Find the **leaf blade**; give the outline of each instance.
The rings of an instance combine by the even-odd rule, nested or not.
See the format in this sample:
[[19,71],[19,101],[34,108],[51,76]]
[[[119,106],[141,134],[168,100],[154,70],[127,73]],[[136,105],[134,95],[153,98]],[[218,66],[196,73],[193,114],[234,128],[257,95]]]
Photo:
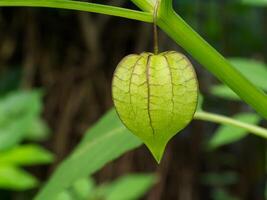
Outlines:
[[39,184],[38,183],[37,179],[25,171],[11,165],[0,165],[0,188],[16,190],[18,191],[23,190],[31,189],[37,186]]
[[8,151],[0,152],[0,165],[2,164],[6,164],[20,166],[29,166],[39,164],[44,164],[51,163],[54,159],[54,158],[53,154],[48,151],[40,146],[36,145],[32,145],[26,144],[28,145],[22,145],[9,150]]
[[[100,121],[97,125],[87,132],[87,136],[85,138],[72,155],[68,158],[59,166],[46,185],[37,195],[34,200],[43,200],[52,199],[56,197],[56,195],[68,187],[76,180],[80,178],[85,177],[95,172],[102,167],[108,162],[119,157],[122,154],[141,145],[141,142],[128,131],[121,123],[114,109],[111,109]],[[107,132],[101,130],[98,136],[99,123],[100,125],[106,127],[112,127],[112,129]],[[99,151],[102,153],[98,155]],[[93,134],[90,136],[91,131]]]
[[[108,200],[126,200],[139,199],[144,195],[147,190],[153,186],[156,181],[156,177],[154,175],[142,174],[130,174],[132,175],[127,175],[122,177],[111,183],[108,194],[107,194],[105,199]],[[131,188],[130,190],[128,189]]]

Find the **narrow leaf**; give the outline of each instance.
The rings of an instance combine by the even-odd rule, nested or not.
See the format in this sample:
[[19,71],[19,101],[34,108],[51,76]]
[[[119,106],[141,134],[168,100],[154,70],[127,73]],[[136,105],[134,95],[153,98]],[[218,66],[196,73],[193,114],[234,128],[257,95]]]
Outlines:
[[128,200],[139,199],[154,185],[156,181],[156,177],[154,175],[142,174],[131,174],[133,175],[128,175],[120,178],[111,184],[108,189],[108,193],[105,198],[107,200]]
[[115,111],[111,110],[90,130],[85,134],[87,135],[83,141],[69,158],[68,158],[59,166],[50,179],[46,185],[35,198],[37,200],[44,200],[51,199],[55,198],[58,194],[72,185],[75,181],[79,179],[90,175],[95,172],[101,168],[107,163],[117,158],[124,153],[141,145],[141,142],[126,129],[121,123]]
[[55,199],[56,200],[74,200],[70,193],[66,191],[63,192],[58,195],[57,196]]
[[27,132],[25,136],[25,139],[33,141],[42,141],[48,138],[49,134],[50,134],[50,130],[45,121],[40,118],[35,118],[35,120],[33,120],[28,131]]
[[37,186],[39,184],[38,183],[37,179],[25,171],[10,165],[0,165],[0,188],[6,189],[17,190],[24,190],[31,189]]
[[72,187],[71,190],[76,198],[77,199],[87,199],[90,193],[91,193],[95,186],[95,183],[93,179],[91,178],[83,178],[78,180],[77,180]]
[[23,140],[30,129],[33,121],[39,116],[42,108],[41,100],[41,96],[42,96],[40,91],[17,91],[12,93],[11,93],[0,100],[0,150],[8,149],[9,148]]
[[53,155],[48,151],[40,146],[36,145],[22,145],[9,150],[8,151],[0,152],[0,165],[5,164],[27,166],[39,164],[44,164],[51,163],[53,160]]

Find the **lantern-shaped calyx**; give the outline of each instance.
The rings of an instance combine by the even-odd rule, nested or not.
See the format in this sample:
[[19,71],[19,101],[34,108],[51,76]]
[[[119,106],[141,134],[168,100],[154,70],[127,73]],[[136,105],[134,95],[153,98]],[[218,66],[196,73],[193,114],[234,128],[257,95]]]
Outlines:
[[191,121],[195,112],[197,104],[198,86],[196,75],[194,70],[190,62],[183,54],[173,51],[168,51],[156,55],[151,53],[143,53],[139,55],[133,54],[125,57],[118,65],[114,74],[112,86],[112,94],[116,110],[121,120],[130,131],[142,140],[152,153],[155,159],[160,162],[165,148],[168,141]]

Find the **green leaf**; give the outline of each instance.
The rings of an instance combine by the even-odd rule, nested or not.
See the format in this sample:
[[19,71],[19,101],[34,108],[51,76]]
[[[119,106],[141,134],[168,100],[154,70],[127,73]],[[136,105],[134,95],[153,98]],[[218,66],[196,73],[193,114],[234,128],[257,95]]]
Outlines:
[[15,119],[19,118],[24,115],[30,113],[33,115],[41,114],[40,113],[42,109],[42,105],[41,102],[42,94],[41,92],[37,90],[32,90],[34,91],[16,91],[9,94],[3,98],[1,98],[0,105],[0,125],[1,127],[6,125],[10,123]]
[[101,199],[105,199],[105,197],[108,192],[109,187],[109,183],[105,183],[103,184],[102,184],[94,188],[94,190],[90,193],[89,198],[89,200]]
[[267,6],[267,0],[241,0],[242,4],[254,6]]
[[0,188],[6,189],[17,190],[24,190],[31,189],[37,186],[39,184],[38,183],[37,179],[25,171],[13,166],[9,165],[2,165],[1,163],[0,168]]
[[142,174],[134,174],[130,175],[124,176],[113,182],[108,186],[107,187],[107,191],[108,191],[104,199],[107,200],[130,200],[139,199],[154,185],[156,181],[156,177],[154,175]]
[[70,189],[65,190],[59,194],[57,196],[54,200],[84,200],[97,199],[95,198],[90,198],[95,196],[92,195],[96,192],[94,191],[95,187],[95,183],[93,179],[91,178],[82,178],[78,180],[69,188]]
[[48,151],[37,145],[20,145],[22,146],[14,147],[14,148],[7,151],[1,152],[0,153],[0,165],[5,164],[13,165],[28,166],[39,164],[46,164],[51,163],[54,159],[52,154]]
[[15,121],[9,124],[5,127],[0,127],[0,151],[8,149],[15,145],[19,144],[22,141],[30,127],[31,122],[33,119],[34,118],[30,115],[26,115],[28,116],[22,116],[22,118],[21,119],[13,120]]
[[57,196],[55,199],[56,200],[74,200],[70,193],[67,191],[65,191],[63,192],[58,195]]
[[[215,133],[214,133],[213,137],[209,140],[208,147],[210,150],[214,150],[214,149],[219,147],[223,145],[229,144],[237,141],[245,137],[248,133],[245,129],[240,128],[232,126],[228,126],[224,125],[222,127],[221,125]],[[242,114],[238,114],[233,117],[234,119],[250,124],[255,124],[259,123],[260,119],[261,119],[258,115],[250,113],[240,113]]]
[[38,194],[35,198],[35,200],[43,200],[52,199],[56,197],[59,193],[71,186],[74,182],[83,177],[87,177],[101,168],[106,164],[111,161],[117,158],[124,153],[141,145],[141,142],[135,137],[123,126],[118,117],[115,111],[112,109],[91,129],[86,133],[86,136],[82,142],[74,152],[59,166],[50,179],[46,185]]
[[30,130],[32,126],[33,121],[39,116],[42,109],[41,96],[42,96],[40,91],[17,91],[8,95],[0,100],[0,150],[7,149],[17,144],[22,141]]
[[95,186],[95,183],[93,179],[91,178],[84,178],[77,180],[72,187],[71,190],[73,192],[73,196],[77,197],[75,198],[78,199],[88,199],[89,194],[91,193]]
[[151,152],[158,163],[161,159],[168,141],[176,134],[188,125],[192,119],[197,107],[198,85],[195,72],[189,60],[183,54],[173,51],[169,51],[157,55],[150,53],[143,53],[139,55],[133,54],[125,57],[119,64],[114,73],[112,87],[112,94],[115,106],[120,118],[129,130],[143,141]]
[[[261,62],[254,60],[242,58],[230,58],[229,60],[237,70],[241,72],[246,78],[255,84],[255,85],[264,90],[267,91],[267,78],[266,80],[267,74],[267,65]],[[232,100],[240,100],[240,98],[228,87],[224,85],[216,85],[211,88],[211,93],[216,96],[227,99]]]
[[25,139],[33,141],[42,141],[48,138],[49,135],[51,131],[50,130],[45,121],[40,118],[36,118],[33,122],[32,120],[31,126],[28,131],[26,135],[25,134]]

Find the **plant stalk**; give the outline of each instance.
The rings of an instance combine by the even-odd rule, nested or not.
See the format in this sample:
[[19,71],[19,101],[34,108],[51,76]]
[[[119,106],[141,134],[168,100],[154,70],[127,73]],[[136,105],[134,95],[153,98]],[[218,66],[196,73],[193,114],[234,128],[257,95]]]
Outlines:
[[256,135],[267,139],[267,129],[254,125],[246,123],[233,119],[232,118],[216,114],[206,112],[202,111],[199,111],[195,113],[194,118],[196,120],[200,120],[212,122],[221,124],[226,125],[228,125],[238,127],[247,130],[247,131]]
[[153,22],[153,16],[152,14],[148,12],[144,12],[135,10],[112,6],[86,2],[67,0],[0,0],[0,7],[36,7],[57,8],[73,10],[90,12],[103,14],[120,17],[151,23]]

